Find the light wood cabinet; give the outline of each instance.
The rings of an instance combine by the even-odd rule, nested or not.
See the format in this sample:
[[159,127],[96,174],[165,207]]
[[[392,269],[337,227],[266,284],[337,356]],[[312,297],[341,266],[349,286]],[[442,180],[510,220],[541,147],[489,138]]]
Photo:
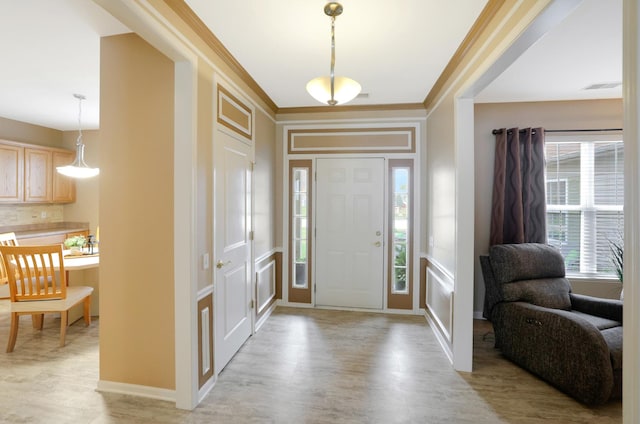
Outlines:
[[0,142],[0,202],[5,203],[17,203],[23,201],[23,190],[24,148],[17,145]]
[[73,161],[75,153],[71,151],[8,141],[0,140],[0,202],[5,203],[70,203],[75,202],[75,181],[71,178],[59,174],[56,170],[56,166],[69,164]]
[[35,202],[42,203],[51,201],[52,197],[52,152],[44,149],[25,148],[24,171],[25,182],[24,199],[25,202]]
[[69,203],[74,202],[76,197],[75,188],[75,181],[71,178],[61,174],[56,171],[56,167],[68,165],[73,162],[75,156],[75,152],[61,151],[52,151],[52,173],[53,177],[52,186],[52,201],[55,203]]

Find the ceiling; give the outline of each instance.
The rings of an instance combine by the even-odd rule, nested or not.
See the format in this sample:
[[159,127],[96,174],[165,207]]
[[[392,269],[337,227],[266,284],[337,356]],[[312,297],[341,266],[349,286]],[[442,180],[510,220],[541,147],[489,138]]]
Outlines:
[[[130,31],[90,0],[0,0],[0,39],[14,41],[0,43],[0,55],[5,65],[0,67],[0,116],[60,130],[73,130],[78,128],[78,105],[73,93],[86,95],[82,115],[82,129],[99,128],[99,37]],[[349,103],[365,105],[419,103],[423,101],[486,3],[486,0],[413,0],[342,0],[345,12],[336,19],[336,73],[358,80],[367,96]],[[305,92],[305,85],[310,79],[329,74],[330,52],[330,19],[322,12],[326,0],[294,0],[275,2],[260,0],[185,0],[188,4],[276,104],[280,108],[320,105]],[[572,14],[538,41],[475,99],[479,102],[500,102],[621,97],[622,88],[583,90],[588,84],[619,83],[622,77],[622,0],[584,0]]]

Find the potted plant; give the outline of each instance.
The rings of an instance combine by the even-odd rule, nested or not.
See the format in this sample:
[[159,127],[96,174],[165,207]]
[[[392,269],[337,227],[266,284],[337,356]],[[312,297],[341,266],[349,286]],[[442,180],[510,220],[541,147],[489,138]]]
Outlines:
[[[611,253],[611,260],[620,283],[623,283],[623,256],[624,250],[623,239],[620,235],[617,240],[609,240],[610,249]],[[623,300],[623,292],[621,291],[620,299]]]
[[70,254],[74,255],[78,255],[82,254],[82,248],[86,244],[86,239],[83,235],[74,236],[67,238],[64,242],[64,246],[70,250]]

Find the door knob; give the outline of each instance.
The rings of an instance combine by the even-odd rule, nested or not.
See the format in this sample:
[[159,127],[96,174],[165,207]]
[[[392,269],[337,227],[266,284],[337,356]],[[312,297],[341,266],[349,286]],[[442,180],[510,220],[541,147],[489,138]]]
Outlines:
[[374,243],[374,246],[379,247],[381,246],[381,242],[379,241],[378,241]]
[[216,265],[216,268],[221,269],[222,267],[231,263],[231,261],[224,262],[221,260],[219,260]]

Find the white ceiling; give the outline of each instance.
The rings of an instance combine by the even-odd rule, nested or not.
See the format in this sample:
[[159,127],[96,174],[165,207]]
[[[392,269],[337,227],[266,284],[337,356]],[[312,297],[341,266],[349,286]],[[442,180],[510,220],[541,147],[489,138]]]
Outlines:
[[[72,93],[84,94],[87,98],[83,106],[83,128],[99,128],[99,37],[129,31],[90,0],[0,0],[0,56],[4,59],[0,71],[0,116],[62,130],[77,130],[77,102]],[[345,12],[336,19],[336,73],[358,80],[369,97],[354,100],[351,104],[389,104],[422,102],[484,6],[487,0],[342,0]],[[329,73],[330,45],[330,20],[323,12],[325,0],[283,0],[276,2],[261,0],[185,0],[279,107],[319,106],[304,90],[309,79]],[[476,98],[481,102],[497,102],[621,97],[621,88],[584,91],[583,87],[596,83],[620,82],[622,75],[622,0],[584,0],[571,16],[537,42],[515,63]]]
[[8,118],[61,130],[78,129],[78,100],[73,97],[74,93],[85,95],[87,100],[83,102],[82,120],[83,128],[99,128],[99,77],[100,37],[130,31],[90,0],[0,0],[0,57],[2,61],[0,68],[0,117]]
[[583,0],[581,4],[559,25],[552,29],[530,48],[499,77],[474,99],[478,102],[499,102],[619,98],[623,97],[621,85],[611,89],[585,90],[584,88],[593,84],[614,83],[622,83],[622,0]]
[[[370,94],[367,99],[357,99],[349,104],[385,104],[422,102],[486,4],[486,0],[341,0],[345,12],[336,18],[335,31],[336,57],[335,74],[355,79],[362,85],[362,92]],[[232,1],[186,0],[189,5],[279,107],[320,106],[305,90],[306,83],[315,77],[330,75],[330,19],[323,11],[326,0],[306,0],[274,1],[254,0]]]

